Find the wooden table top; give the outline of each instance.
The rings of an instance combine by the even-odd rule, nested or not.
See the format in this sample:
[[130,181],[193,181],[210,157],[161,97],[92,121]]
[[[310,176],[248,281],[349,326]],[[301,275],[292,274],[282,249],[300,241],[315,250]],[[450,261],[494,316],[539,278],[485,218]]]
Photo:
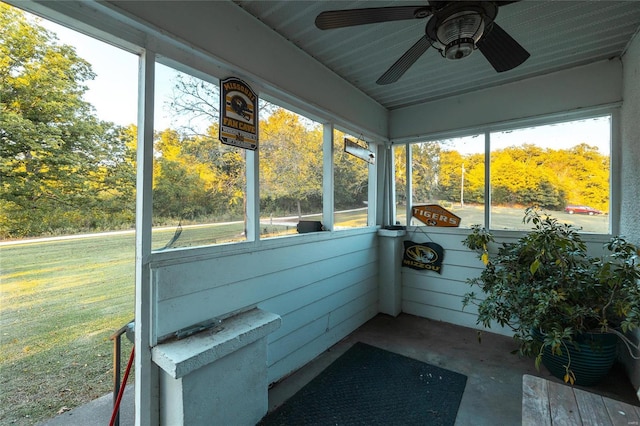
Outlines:
[[611,426],[640,426],[640,407],[618,401],[566,385],[529,375],[523,375],[522,426],[560,425],[565,426],[577,425]]

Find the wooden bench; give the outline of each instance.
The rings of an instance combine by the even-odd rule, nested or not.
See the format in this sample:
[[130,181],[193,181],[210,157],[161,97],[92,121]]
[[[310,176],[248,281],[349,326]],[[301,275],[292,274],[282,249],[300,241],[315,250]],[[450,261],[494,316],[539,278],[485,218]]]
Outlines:
[[575,425],[614,426],[640,426],[640,407],[632,405],[541,378],[529,375],[523,375],[522,426],[560,425],[565,426]]

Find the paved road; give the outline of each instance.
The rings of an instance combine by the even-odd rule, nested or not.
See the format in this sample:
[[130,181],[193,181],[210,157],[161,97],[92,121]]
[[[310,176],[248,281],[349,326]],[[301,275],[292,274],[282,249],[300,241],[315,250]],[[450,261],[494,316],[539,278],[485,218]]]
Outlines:
[[[132,229],[131,230],[113,231],[95,233],[47,237],[0,241],[0,247],[5,246],[56,241],[91,238],[119,235],[134,234],[136,230]],[[298,216],[292,216],[268,218],[261,218],[261,224],[266,225],[275,225],[292,226],[297,224]],[[185,229],[212,226],[221,226],[242,223],[242,221],[230,221],[228,222],[220,222],[209,224],[205,224],[187,225],[181,227]],[[154,228],[154,231],[167,230],[174,230],[175,226],[170,227]],[[345,213],[363,210],[367,208],[356,209],[340,211],[335,213]],[[303,215],[302,218],[309,217],[319,216],[319,214]]]

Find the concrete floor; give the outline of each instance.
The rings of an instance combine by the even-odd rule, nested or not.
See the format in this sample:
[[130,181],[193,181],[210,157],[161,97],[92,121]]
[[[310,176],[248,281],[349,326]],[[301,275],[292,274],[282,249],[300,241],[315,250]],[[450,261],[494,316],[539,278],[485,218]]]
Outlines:
[[[471,425],[475,426],[490,425],[521,425],[522,374],[530,374],[561,382],[549,374],[543,366],[538,372],[532,359],[522,358],[510,353],[517,348],[512,338],[484,332],[480,344],[476,330],[404,314],[395,318],[384,315],[377,316],[303,368],[279,383],[269,391],[269,410],[273,409],[292,395],[357,341],[366,343],[466,375],[467,381],[455,425]],[[636,405],[640,405],[633,388],[621,368],[617,366],[600,385],[583,389]]]
[[[273,386],[269,391],[269,410],[276,408],[318,374],[353,344],[359,341],[464,374],[468,377],[465,390],[457,416],[456,425],[521,425],[522,375],[527,374],[539,376],[560,382],[549,374],[543,366],[539,372],[535,368],[532,359],[522,359],[510,353],[516,346],[511,338],[484,332],[480,344],[476,330],[404,314],[395,318],[384,315],[377,316],[301,369]],[[111,396],[107,396],[64,414],[42,424],[51,426],[62,425],[103,425],[108,423],[111,414],[110,407]],[[583,389],[635,405],[640,405],[633,388],[620,367],[616,366],[611,373],[600,385]],[[133,394],[126,395],[120,425],[125,426],[133,425]]]

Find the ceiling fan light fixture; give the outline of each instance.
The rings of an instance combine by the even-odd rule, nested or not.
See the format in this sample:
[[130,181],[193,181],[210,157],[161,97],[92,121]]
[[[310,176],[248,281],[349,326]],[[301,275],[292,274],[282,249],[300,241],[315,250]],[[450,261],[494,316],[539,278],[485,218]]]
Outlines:
[[476,44],[481,37],[484,31],[485,23],[482,15],[475,11],[462,11],[452,15],[445,19],[437,29],[437,42],[443,47],[439,50],[445,58],[454,60],[461,59],[471,54],[476,47]]
[[475,48],[475,44],[473,39],[467,38],[464,38],[455,40],[447,45],[444,50],[443,56],[450,60],[454,60],[461,59],[471,54]]

